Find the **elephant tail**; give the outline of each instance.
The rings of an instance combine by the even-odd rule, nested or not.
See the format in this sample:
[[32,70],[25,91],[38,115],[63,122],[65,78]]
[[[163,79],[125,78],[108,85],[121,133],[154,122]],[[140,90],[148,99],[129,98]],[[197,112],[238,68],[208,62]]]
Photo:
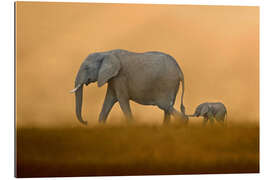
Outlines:
[[181,101],[180,109],[183,114],[185,115],[185,108],[183,103],[184,89],[185,89],[184,82],[184,77],[181,79],[182,83],[182,88]]
[[224,119],[224,124],[228,125],[227,124],[227,119],[228,115],[227,114],[227,110],[225,108],[225,115],[226,117]]

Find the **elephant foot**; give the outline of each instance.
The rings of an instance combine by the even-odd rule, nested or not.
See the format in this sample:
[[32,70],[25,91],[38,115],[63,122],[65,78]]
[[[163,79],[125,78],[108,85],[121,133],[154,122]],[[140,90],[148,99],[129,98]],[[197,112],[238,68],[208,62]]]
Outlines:
[[103,119],[99,119],[99,124],[105,124],[106,122],[107,121]]

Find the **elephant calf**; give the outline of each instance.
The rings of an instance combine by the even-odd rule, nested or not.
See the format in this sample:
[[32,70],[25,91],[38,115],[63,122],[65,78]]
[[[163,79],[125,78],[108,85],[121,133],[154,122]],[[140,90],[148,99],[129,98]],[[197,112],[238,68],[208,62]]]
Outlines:
[[219,102],[213,103],[206,102],[199,105],[197,107],[194,114],[193,115],[189,115],[189,117],[196,117],[203,116],[204,118],[204,124],[206,124],[209,119],[212,124],[214,121],[215,118],[217,122],[224,123],[225,115],[227,115],[227,111],[225,106],[224,104]]

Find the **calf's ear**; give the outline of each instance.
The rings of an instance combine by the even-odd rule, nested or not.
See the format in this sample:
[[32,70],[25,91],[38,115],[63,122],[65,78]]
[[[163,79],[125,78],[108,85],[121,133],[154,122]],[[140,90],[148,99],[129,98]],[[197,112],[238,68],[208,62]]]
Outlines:
[[209,110],[209,106],[208,105],[204,105],[201,110],[201,114],[202,116],[208,112]]

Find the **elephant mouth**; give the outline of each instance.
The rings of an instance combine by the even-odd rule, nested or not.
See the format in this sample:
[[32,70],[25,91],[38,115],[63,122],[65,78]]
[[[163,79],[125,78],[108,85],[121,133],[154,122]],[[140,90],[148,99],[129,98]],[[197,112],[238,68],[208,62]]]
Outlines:
[[88,79],[85,84],[86,86],[93,82],[96,82],[94,80]]

